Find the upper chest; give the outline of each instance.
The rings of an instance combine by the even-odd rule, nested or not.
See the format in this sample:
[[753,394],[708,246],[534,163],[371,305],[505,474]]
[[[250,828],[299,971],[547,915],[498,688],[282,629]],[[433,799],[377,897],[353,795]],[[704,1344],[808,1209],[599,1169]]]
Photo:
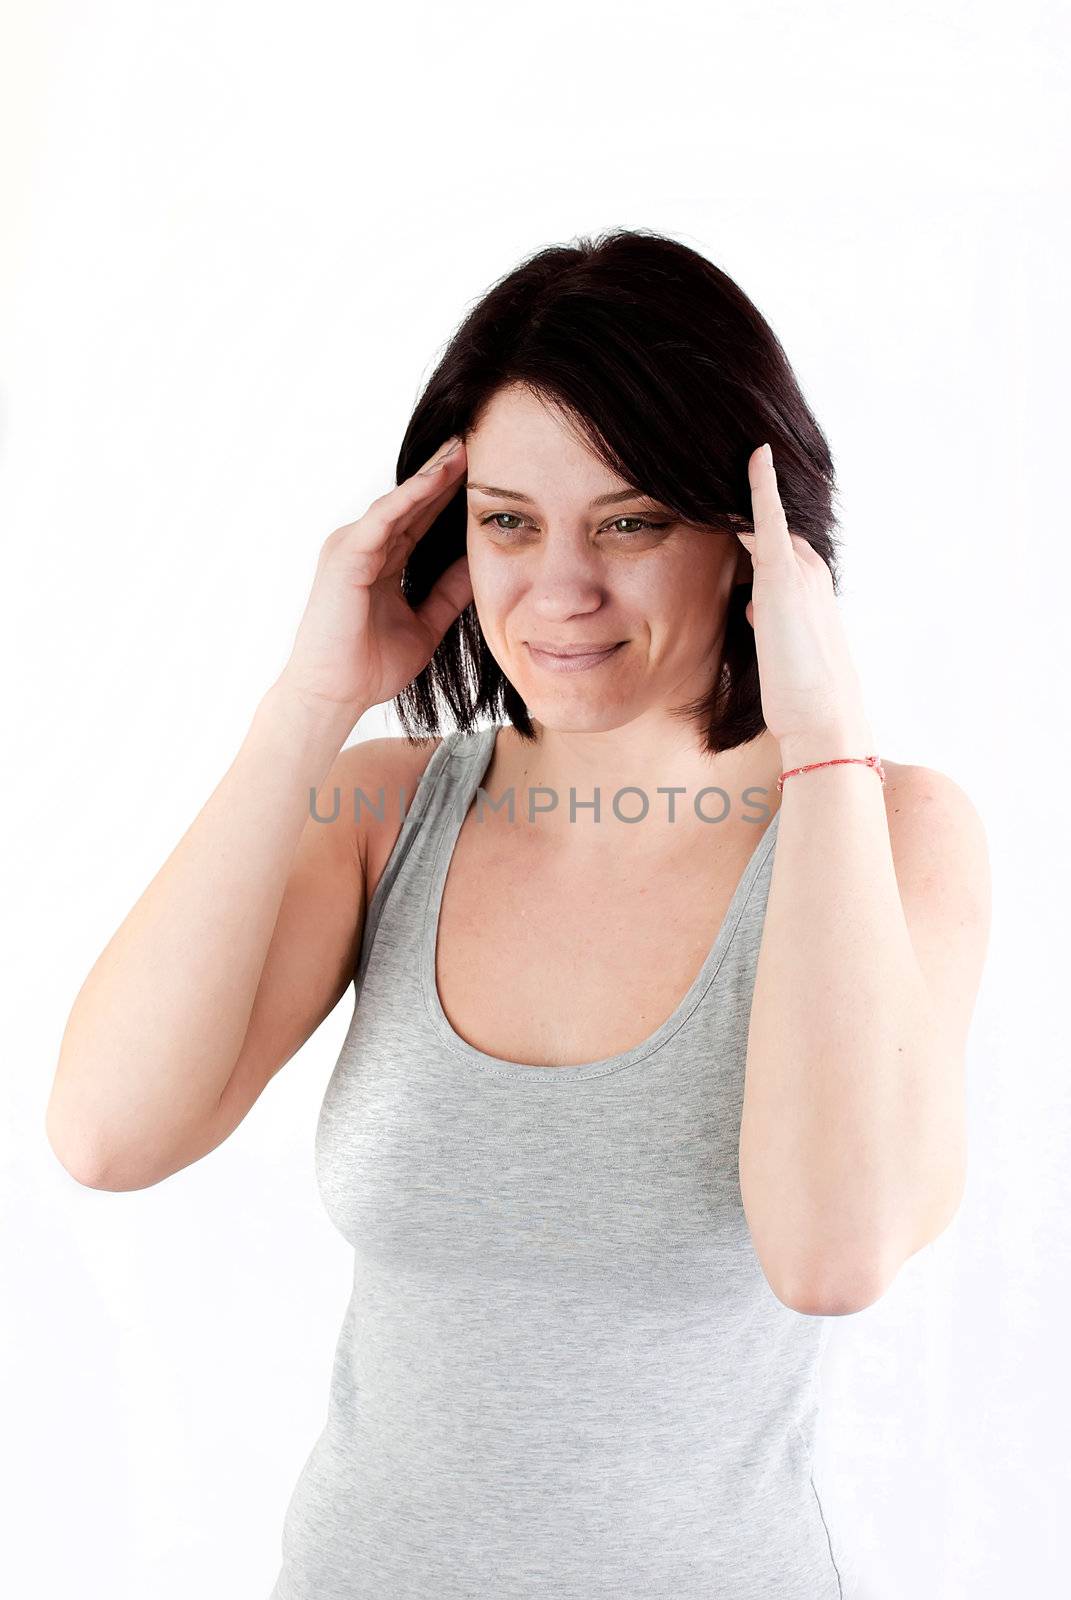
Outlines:
[[669,853],[642,852],[605,843],[587,854],[572,849],[566,856],[545,844],[531,827],[477,824],[469,813],[448,863],[437,925],[435,975],[440,1002],[454,1030],[476,1048],[508,1060],[570,1066],[629,1051],[654,1033],[681,1003],[707,959],[761,828],[716,842],[699,838]]
[[[452,1029],[477,1049],[509,1061],[565,1066],[594,1061],[632,1049],[650,1037],[679,1007],[710,955],[766,824],[740,815],[692,830],[671,848],[638,850],[631,847],[563,850],[551,848],[535,826],[488,812],[479,823],[471,806],[458,832],[455,812],[443,844],[446,873],[436,927],[434,972],[438,997]],[[396,842],[402,819],[388,816],[369,838],[366,875],[369,903]],[[430,755],[399,747],[396,778],[412,796]],[[891,790],[902,768],[885,762]]]

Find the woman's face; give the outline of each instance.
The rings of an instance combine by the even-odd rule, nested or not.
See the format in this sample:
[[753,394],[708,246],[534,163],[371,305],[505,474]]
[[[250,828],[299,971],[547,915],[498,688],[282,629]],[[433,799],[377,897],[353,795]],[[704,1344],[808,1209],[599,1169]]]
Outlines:
[[[720,659],[724,619],[733,579],[750,575],[750,559],[734,538],[679,521],[659,502],[631,490],[574,436],[563,414],[519,385],[498,391],[467,438],[467,553],[475,608],[490,651],[536,721],[551,727],[607,731],[650,710],[700,697],[710,689]],[[608,657],[582,670],[559,671],[534,652],[537,643],[560,647],[619,645]]]

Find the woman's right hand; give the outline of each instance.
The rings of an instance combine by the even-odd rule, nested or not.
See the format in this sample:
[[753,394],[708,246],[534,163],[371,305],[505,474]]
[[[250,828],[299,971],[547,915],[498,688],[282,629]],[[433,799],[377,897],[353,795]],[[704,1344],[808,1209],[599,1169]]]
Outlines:
[[351,710],[355,722],[366,709],[392,699],[413,681],[430,660],[450,625],[473,598],[466,556],[452,562],[417,609],[410,606],[400,587],[401,573],[415,545],[455,494],[468,457],[460,436],[451,452],[438,451],[426,466],[374,501],[361,518],[332,532],[322,546],[311,592],[288,661],[280,679],[309,704],[334,711]]

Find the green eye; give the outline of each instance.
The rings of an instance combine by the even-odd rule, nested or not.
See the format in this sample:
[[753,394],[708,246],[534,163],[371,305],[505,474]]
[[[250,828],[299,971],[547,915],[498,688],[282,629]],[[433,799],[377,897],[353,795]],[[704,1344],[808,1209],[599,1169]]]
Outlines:
[[638,532],[648,529],[660,528],[669,525],[665,522],[659,523],[637,516],[623,516],[613,520],[610,526],[620,522],[630,522],[639,523],[640,527],[633,531]]
[[[604,527],[613,529],[617,523],[628,522],[639,524],[637,528],[630,530],[618,530],[622,538],[635,537],[647,530],[656,530],[672,525],[665,521],[657,522],[643,517],[625,515],[613,519]],[[480,519],[480,526],[494,524],[499,532],[510,533],[517,531],[516,529],[503,527],[499,521],[500,518],[512,519],[513,523],[524,523],[524,519],[513,513],[492,513]]]
[[[494,513],[487,517],[481,519],[481,525],[487,525],[493,522],[497,523],[497,519],[501,517],[513,517],[514,522],[522,520],[514,514],[506,513]],[[504,529],[499,526],[499,531],[508,532],[516,531],[511,529]]]

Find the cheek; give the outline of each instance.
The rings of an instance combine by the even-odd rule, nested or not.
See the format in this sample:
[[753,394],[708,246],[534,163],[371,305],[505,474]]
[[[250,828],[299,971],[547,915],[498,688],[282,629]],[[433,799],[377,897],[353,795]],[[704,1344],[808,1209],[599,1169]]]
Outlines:
[[649,622],[652,629],[676,631],[705,606],[702,575],[683,569],[652,563],[623,573],[611,584],[610,593],[616,604],[624,611]]
[[675,570],[671,573],[651,574],[647,582],[632,589],[622,600],[627,610],[646,625],[651,635],[652,650],[660,658],[680,662],[707,650],[725,606],[722,581],[709,568],[694,564],[691,570]]
[[496,561],[474,541],[470,540],[467,549],[468,567],[476,609],[484,614],[488,623],[493,626],[497,618],[506,614],[517,597],[519,586],[517,574],[509,570],[508,564]]

